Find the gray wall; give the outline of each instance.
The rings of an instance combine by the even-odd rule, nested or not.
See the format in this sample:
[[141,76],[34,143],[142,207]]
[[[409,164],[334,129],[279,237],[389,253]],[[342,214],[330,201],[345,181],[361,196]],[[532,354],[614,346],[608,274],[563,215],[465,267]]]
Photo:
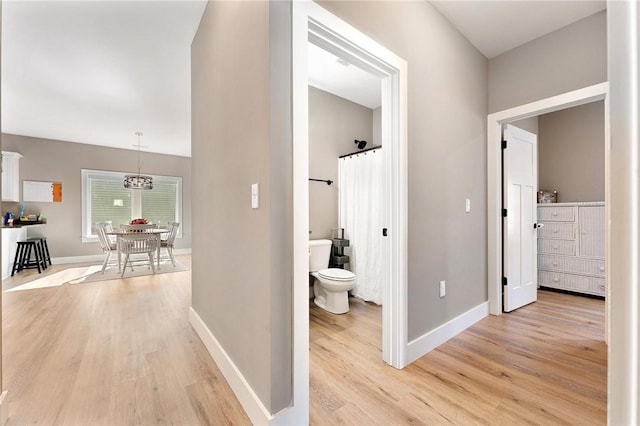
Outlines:
[[338,156],[357,151],[353,139],[366,140],[370,147],[373,137],[373,110],[310,86],[309,91],[309,177],[319,179],[329,179],[335,182],[329,186],[320,182],[309,182],[309,227],[311,239],[330,238],[332,228],[338,227],[338,196],[339,192],[338,171]]
[[293,198],[293,157],[292,92],[291,88],[292,74],[292,52],[291,3],[282,1],[269,2],[269,54],[270,76],[269,86],[270,92],[270,208],[270,269],[271,317],[270,327],[271,337],[271,397],[270,404],[271,412],[275,413],[291,405],[293,398],[293,280],[292,276],[293,264]]
[[[43,213],[47,219],[47,226],[39,227],[38,232],[47,237],[50,251],[52,257],[60,257],[90,255],[102,253],[99,242],[89,243],[82,243],[82,212],[81,169],[89,169],[124,172],[136,171],[136,155],[134,151],[7,134],[2,134],[2,150],[18,152],[24,156],[20,160],[20,190],[22,194],[22,180],[47,181],[54,181],[63,183],[63,203],[24,203],[27,208],[27,213]],[[141,165],[144,173],[183,177],[183,206],[182,229],[184,237],[176,240],[176,248],[191,248],[191,181],[190,158],[152,153],[141,153]],[[19,203],[3,202],[2,212],[9,211],[19,213]]]
[[[193,211],[194,222],[206,223],[209,231],[195,234],[193,240],[192,279],[192,306],[228,354],[267,409],[274,413],[290,405],[292,392],[291,289],[292,192],[291,135],[291,73],[290,4],[285,2],[209,2],[192,45],[192,135],[193,197],[199,207]],[[260,207],[252,210],[250,202],[250,186],[253,182],[260,184]]]
[[[418,337],[487,300],[486,168],[487,64],[486,59],[427,2],[333,2],[321,3],[326,8],[408,61],[408,177],[409,181],[408,314],[409,340]],[[447,297],[438,298],[438,282],[447,279]],[[472,213],[465,213],[465,198],[471,198]]]
[[600,101],[539,116],[538,160],[539,164],[539,188],[546,190],[558,190],[558,202],[587,201],[604,201],[604,102]]
[[607,44],[606,11],[603,11],[504,53],[489,61],[489,113],[494,112],[603,82],[607,80]]
[[532,117],[525,119],[519,120],[511,123],[509,123],[519,128],[527,131],[536,135],[538,135],[539,127],[539,123],[538,116]]

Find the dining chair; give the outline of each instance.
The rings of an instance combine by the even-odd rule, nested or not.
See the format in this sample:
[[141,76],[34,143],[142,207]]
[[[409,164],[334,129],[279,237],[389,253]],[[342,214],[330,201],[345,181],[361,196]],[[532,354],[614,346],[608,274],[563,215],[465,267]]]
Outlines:
[[173,254],[174,242],[178,231],[180,226],[180,222],[170,222],[168,227],[169,231],[168,236],[166,240],[161,240],[161,248],[165,248],[174,268],[176,265],[175,259]]
[[[106,221],[102,222],[99,222],[95,224],[96,229],[100,226],[104,227],[106,232],[108,233],[113,231],[114,230],[113,226],[112,221]],[[112,244],[116,244],[116,237],[112,235],[107,235],[108,238]]]
[[157,228],[157,224],[143,224],[133,225],[127,224],[123,224],[119,226],[122,228],[120,229],[122,229],[129,232],[144,232],[150,229],[155,229]]
[[96,229],[100,227],[105,228],[106,231],[108,232],[113,231],[113,228],[112,221],[105,221],[101,222],[97,222],[95,225],[95,226]]
[[101,271],[103,275],[111,256],[112,252],[117,251],[117,245],[109,237],[106,233],[113,230],[111,222],[101,222],[95,224],[96,231],[101,245],[102,250],[105,255]]
[[156,236],[151,234],[147,234],[143,232],[133,232],[128,234],[124,234],[120,236],[120,253],[125,255],[124,263],[121,275],[123,278],[128,262],[133,271],[133,259],[129,256],[137,254],[147,254],[149,261],[149,265],[155,275],[155,268],[153,260],[153,256],[158,247],[158,241]]

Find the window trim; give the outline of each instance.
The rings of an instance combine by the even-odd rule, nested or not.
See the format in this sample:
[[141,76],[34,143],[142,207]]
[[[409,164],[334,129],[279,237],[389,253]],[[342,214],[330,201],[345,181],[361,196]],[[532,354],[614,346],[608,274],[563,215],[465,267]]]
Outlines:
[[[92,242],[98,242],[98,236],[91,233],[93,224],[91,222],[90,188],[89,181],[93,178],[97,178],[116,179],[123,182],[126,172],[118,172],[87,169],[81,169],[82,215],[82,229],[81,240],[83,243]],[[182,223],[182,219],[183,207],[182,203],[183,199],[183,178],[179,176],[150,175],[154,180],[154,182],[175,184],[177,185],[176,198],[176,221]],[[134,192],[132,198],[132,202],[138,203],[138,206],[132,205],[132,215],[134,211],[141,211],[141,201],[142,197]],[[180,231],[176,238],[183,238],[183,227],[181,226]],[[134,189],[130,189],[130,191],[141,191]]]

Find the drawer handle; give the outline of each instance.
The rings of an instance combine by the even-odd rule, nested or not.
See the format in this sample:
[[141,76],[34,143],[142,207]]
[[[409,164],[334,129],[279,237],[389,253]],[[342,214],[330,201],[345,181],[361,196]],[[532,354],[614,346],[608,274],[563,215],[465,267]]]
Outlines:
[[557,262],[553,262],[552,265],[554,266],[558,266],[558,263]]
[[552,211],[552,216],[557,216],[558,214],[558,213],[554,211],[553,213]]
[[555,250],[559,249],[558,248],[558,245],[554,245],[553,248]]
[[599,268],[600,271],[604,271],[606,269],[602,266],[600,267]]
[[558,232],[558,230],[553,230],[552,233],[557,234]]
[[554,278],[553,281],[553,282],[558,283],[559,281],[559,279],[558,278]]

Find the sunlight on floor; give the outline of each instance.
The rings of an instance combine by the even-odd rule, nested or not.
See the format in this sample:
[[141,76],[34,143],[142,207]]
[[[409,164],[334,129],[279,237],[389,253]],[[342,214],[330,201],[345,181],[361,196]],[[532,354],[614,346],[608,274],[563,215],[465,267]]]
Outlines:
[[43,288],[60,286],[66,283],[71,284],[77,284],[81,283],[91,275],[101,270],[101,265],[94,265],[90,266],[86,266],[66,269],[21,285],[17,286],[6,291],[10,292],[14,291],[29,290]]

